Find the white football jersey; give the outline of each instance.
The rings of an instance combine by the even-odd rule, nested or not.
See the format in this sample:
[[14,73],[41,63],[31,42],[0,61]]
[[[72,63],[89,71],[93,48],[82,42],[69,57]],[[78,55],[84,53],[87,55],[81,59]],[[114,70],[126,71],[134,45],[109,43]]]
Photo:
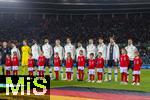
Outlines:
[[13,57],[13,53],[16,52],[19,59],[21,58],[19,49],[17,47],[13,47],[11,50],[11,57]]
[[83,49],[82,45],[80,48],[79,46],[76,50],[76,61],[78,58],[80,50],[84,51],[83,52],[83,54],[86,58],[86,51],[84,47]]
[[94,55],[94,59],[96,56],[96,50],[97,52],[96,47],[94,44],[90,44],[86,47],[87,53],[87,59],[91,58],[90,57],[90,54],[93,53]]
[[40,50],[41,52],[40,46],[36,44],[35,44],[31,46],[32,58],[38,60],[39,54],[40,56]]
[[100,52],[102,53],[102,57],[106,60],[106,56],[107,48],[105,44],[103,43],[104,44],[99,44],[97,47],[97,55],[99,51]]
[[59,46],[55,46],[54,49],[54,54],[57,52],[60,58],[60,60],[63,60],[64,52],[64,50],[62,46],[60,44]]
[[[113,49],[112,47],[113,51],[112,55],[113,53],[112,57],[114,58],[112,58],[115,62],[119,61],[120,53],[119,47],[115,42],[113,45]],[[109,43],[107,47],[107,53],[106,57],[107,55],[106,60],[112,60],[110,58],[110,54],[111,44]]]
[[137,51],[137,48],[133,45],[129,45],[124,48],[127,50],[127,55],[128,55],[130,60],[134,60],[135,56],[135,51]]
[[44,54],[45,57],[49,59],[50,58],[51,58],[53,54],[53,50],[51,45],[48,43],[47,43],[42,46],[42,50]]
[[71,54],[72,59],[76,58],[75,57],[75,47],[71,44],[66,44],[64,48],[65,50],[65,58],[64,56],[65,60],[67,57],[67,53],[70,52]]

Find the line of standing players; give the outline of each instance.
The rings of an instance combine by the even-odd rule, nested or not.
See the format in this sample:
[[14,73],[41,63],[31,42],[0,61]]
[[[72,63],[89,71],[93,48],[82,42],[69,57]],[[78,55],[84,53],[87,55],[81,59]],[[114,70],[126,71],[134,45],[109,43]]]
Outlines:
[[[97,47],[93,44],[93,39],[89,39],[89,43],[86,48],[86,49],[82,46],[81,42],[78,42],[78,47],[76,50],[73,44],[72,46],[71,39],[67,37],[67,43],[64,47],[64,48],[60,45],[60,41],[58,38],[56,41],[54,49],[52,49],[52,47],[49,43],[49,39],[45,39],[45,42],[41,49],[40,47],[34,39],[33,43],[35,43],[31,46],[31,50],[26,41],[23,41],[23,45],[21,49],[21,51],[22,55],[20,55],[19,49],[16,48],[15,44],[13,44],[13,46],[11,50],[11,54],[6,54],[5,63],[6,76],[13,75],[18,75],[19,59],[23,60],[21,62],[22,68],[23,70],[24,66],[28,66],[29,75],[33,77],[35,69],[38,68],[38,76],[40,77],[44,77],[45,67],[48,66],[49,68],[50,78],[53,79],[52,76],[52,67],[50,67],[52,60],[53,62],[54,66],[55,78],[57,80],[61,79],[64,80],[64,78],[69,81],[73,80],[73,76],[77,74],[77,78],[79,81],[83,81],[85,76],[84,69],[86,65],[88,68],[88,82],[95,82],[100,83],[104,80],[105,81],[111,81],[112,79],[112,69],[114,69],[114,73],[115,81],[119,80],[118,79],[118,67],[120,64],[121,79],[121,83],[123,84],[127,84],[129,78],[127,77],[129,76],[128,69],[131,68],[133,72],[133,80],[132,84],[135,85],[135,84],[139,85],[140,83],[140,69],[142,65],[142,61],[140,57],[139,58],[139,53],[136,47],[132,44],[132,39],[128,39],[128,45],[124,48],[121,49],[121,54],[118,46],[115,42],[114,38],[110,36],[110,43],[106,46],[104,43],[103,38],[99,38],[99,43]],[[75,61],[77,65],[77,73],[74,73],[73,66]],[[66,74],[64,77],[64,68],[60,66],[66,66],[65,70]],[[53,59],[52,59],[53,53],[54,51],[54,55]],[[11,73],[11,69],[12,71],[14,73]]]

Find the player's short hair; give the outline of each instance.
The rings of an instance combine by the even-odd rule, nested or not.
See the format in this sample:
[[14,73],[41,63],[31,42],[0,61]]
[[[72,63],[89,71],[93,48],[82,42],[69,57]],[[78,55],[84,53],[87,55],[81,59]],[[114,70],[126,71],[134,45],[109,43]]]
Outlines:
[[32,53],[29,53],[30,56],[32,56]]
[[71,56],[71,52],[67,52],[67,57],[69,55],[70,58]]
[[60,39],[58,38],[54,41],[60,41]]
[[83,50],[81,50],[79,51],[83,53]]
[[82,44],[82,40],[79,41],[77,42]]
[[128,39],[129,40],[133,40],[130,36]]
[[11,44],[17,45],[17,41],[11,41]]
[[58,52],[56,52],[55,55],[58,55]]
[[127,55],[127,50],[125,48],[121,48],[121,50],[124,50]]
[[23,41],[24,43],[25,41],[28,46],[28,42],[25,38]]
[[71,42],[71,37],[67,37],[66,39],[69,39]]
[[43,40],[47,40],[50,41],[48,40],[50,39],[46,38]]
[[89,40],[95,40],[93,38],[89,38]]
[[70,51],[69,53],[68,51],[67,54],[71,55]]
[[94,53],[90,53],[90,56],[94,56]]
[[98,54],[102,55],[102,52],[98,52]]
[[13,54],[17,54],[16,50],[15,52],[14,50]]
[[105,39],[102,37],[97,38],[103,40]]
[[111,39],[115,40],[114,36],[110,36],[109,39]]
[[27,39],[22,40],[27,43]]

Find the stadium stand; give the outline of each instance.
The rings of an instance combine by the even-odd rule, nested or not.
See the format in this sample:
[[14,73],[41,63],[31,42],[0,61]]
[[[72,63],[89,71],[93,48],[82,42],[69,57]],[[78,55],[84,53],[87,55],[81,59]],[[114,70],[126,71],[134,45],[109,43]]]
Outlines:
[[150,24],[149,15],[146,14],[141,17],[140,15],[136,14],[129,15],[128,18],[124,15],[100,15],[102,16],[94,15],[76,15],[72,16],[66,15],[49,15],[44,18],[42,16],[32,15],[33,16],[25,15],[21,15],[13,16],[15,15],[10,16],[9,14],[4,14],[6,15],[1,16],[0,21],[1,22],[0,27],[0,36],[1,42],[5,40],[7,40],[11,41],[16,40],[21,42],[24,39],[28,39],[30,42],[33,38],[34,39],[38,40],[42,45],[42,40],[45,38],[49,38],[50,42],[53,44],[56,39],[59,38],[63,41],[63,45],[65,43],[65,39],[69,36],[73,38],[72,39],[73,43],[76,43],[81,40],[84,41],[84,45],[86,45],[88,39],[90,38],[94,38],[95,42],[96,45],[98,37],[102,36],[105,38],[105,42],[108,43],[108,37],[113,34],[115,36],[117,43],[119,43],[121,47],[126,45],[127,43],[127,39],[129,38],[133,38],[134,42],[141,52],[141,55],[144,57],[145,61],[144,59],[145,64],[149,64],[149,60],[150,54],[149,45],[148,45],[150,41],[148,41],[150,38],[149,31],[150,33]]

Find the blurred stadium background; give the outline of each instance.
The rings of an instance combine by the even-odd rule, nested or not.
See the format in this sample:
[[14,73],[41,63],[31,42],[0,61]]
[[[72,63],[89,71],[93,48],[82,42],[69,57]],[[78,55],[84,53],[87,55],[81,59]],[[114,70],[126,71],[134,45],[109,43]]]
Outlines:
[[[150,4],[149,0],[6,0],[0,0],[0,45],[4,39],[9,41],[13,40],[17,40],[19,45],[19,41],[22,41],[24,39],[29,39],[29,42],[32,38],[39,40],[42,44],[42,40],[46,37],[50,38],[51,45],[56,40],[54,39],[59,38],[65,43],[66,36],[71,36],[74,44],[75,43],[80,40],[84,40],[84,45],[86,45],[88,39],[93,37],[96,41],[98,36],[102,36],[106,39],[110,34],[114,34],[115,37],[120,46],[125,46],[127,43],[127,38],[131,37],[134,41],[134,43],[138,48],[143,58],[144,64],[146,69],[150,63],[150,8]],[[107,43],[107,40],[104,41]]]

